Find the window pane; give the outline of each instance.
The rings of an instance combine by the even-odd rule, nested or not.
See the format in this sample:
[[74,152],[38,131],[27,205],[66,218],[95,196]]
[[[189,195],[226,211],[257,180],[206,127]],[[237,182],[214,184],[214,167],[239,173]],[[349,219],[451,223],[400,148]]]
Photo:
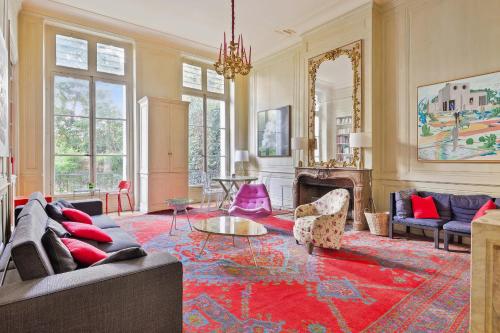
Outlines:
[[196,185],[202,183],[201,173],[203,170],[203,164],[204,146],[203,127],[195,126],[189,126],[189,152],[188,157],[189,175],[190,185]]
[[54,164],[55,178],[55,193],[70,193],[74,190],[87,187],[90,180],[90,158],[87,156],[55,156]]
[[109,190],[116,189],[120,180],[126,179],[126,167],[125,162],[126,160],[124,156],[96,156],[96,187],[102,190]]
[[103,118],[126,119],[126,86],[122,84],[109,83],[100,81],[96,81],[95,85],[96,113],[96,118]]
[[62,76],[54,76],[54,114],[59,115],[88,116],[89,114],[89,81],[85,80]]
[[211,128],[207,128],[207,145],[208,155],[217,155],[221,156],[225,155],[226,140],[226,136],[225,129]]
[[88,70],[88,42],[84,40],[62,35],[56,35],[56,65],[61,66],[79,69]]
[[122,120],[108,120],[96,119],[96,124],[95,141],[97,154],[115,154],[124,155],[126,152],[126,121]]
[[207,99],[207,127],[216,128],[225,128],[225,102],[223,101],[215,100],[211,99]]
[[54,120],[55,153],[58,154],[82,155],[89,154],[89,118],[56,116]]
[[97,43],[97,71],[111,74],[120,75],[124,75],[125,65],[125,52],[124,48],[116,47],[115,46]]
[[221,75],[217,74],[214,70],[208,69],[207,72],[207,90],[210,92],[219,93],[223,94],[224,92],[224,77]]
[[195,66],[189,64],[183,63],[183,86],[186,87],[201,90],[202,88],[202,76],[201,67]]
[[183,95],[182,98],[183,101],[190,102],[189,109],[189,125],[194,126],[203,126],[203,98],[201,97],[191,96],[187,95]]
[[225,176],[225,172],[226,158],[223,156],[213,155],[209,155],[207,160],[207,164],[208,172],[211,177],[214,177]]

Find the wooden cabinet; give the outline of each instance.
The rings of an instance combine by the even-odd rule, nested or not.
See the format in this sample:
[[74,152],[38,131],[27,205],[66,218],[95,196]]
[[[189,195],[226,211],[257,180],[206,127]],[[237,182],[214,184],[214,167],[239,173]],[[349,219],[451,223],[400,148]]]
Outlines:
[[139,209],[143,212],[151,212],[166,209],[165,200],[171,198],[188,196],[188,112],[189,103],[180,101],[154,97],[144,97],[139,102],[138,128],[139,184]]

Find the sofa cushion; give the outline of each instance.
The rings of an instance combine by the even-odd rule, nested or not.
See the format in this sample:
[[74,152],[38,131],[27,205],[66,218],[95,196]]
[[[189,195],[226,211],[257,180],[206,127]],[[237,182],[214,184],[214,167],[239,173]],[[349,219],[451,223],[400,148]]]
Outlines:
[[439,219],[440,216],[437,210],[434,200],[432,196],[425,197],[421,197],[417,195],[413,195],[411,196],[413,212],[413,216],[418,219]]
[[145,256],[148,254],[140,247],[131,247],[133,248],[128,248],[124,249],[111,253],[105,258],[93,264],[92,266],[96,266],[120,261],[133,259]]
[[71,254],[76,261],[81,264],[87,266],[91,265],[107,257],[107,254],[101,250],[89,244],[79,240],[70,238],[62,238],[61,240],[71,253]]
[[32,201],[27,204],[23,210],[27,213],[20,218],[12,237],[12,249],[11,254],[22,280],[28,280],[48,276],[54,274],[53,268],[42,244],[42,237],[45,232],[47,217],[42,207],[38,202]]
[[92,217],[92,221],[94,225],[102,229],[115,228],[119,227],[118,226],[114,220],[108,216],[106,215],[93,215],[95,216],[90,216]]
[[425,191],[421,191],[420,190],[419,195],[425,197],[432,196],[437,209],[439,215],[441,219],[448,220],[450,220],[452,216],[451,204],[450,200],[451,196],[450,194],[433,192]]
[[112,243],[100,243],[92,240],[80,239],[81,240],[98,248],[102,250],[107,253],[118,251],[126,248],[135,247],[140,247],[140,244],[136,242],[134,238],[126,232],[119,228],[109,228],[107,229],[103,229],[103,232],[107,233],[111,237],[113,241]]
[[78,266],[70,252],[68,248],[64,244],[54,231],[48,229],[42,237],[42,243],[51,263],[55,273],[62,273],[75,270]]
[[60,199],[52,203],[47,204],[45,208],[47,215],[53,219],[58,222],[62,222],[68,219],[63,216],[62,210],[64,208],[74,208],[72,204],[65,200]]
[[488,195],[451,195],[451,203],[454,221],[471,222],[473,217],[477,212],[487,201],[491,199]]
[[72,236],[71,235],[59,222],[57,222],[49,217],[47,219],[46,229],[50,229],[55,232],[56,235],[61,238],[68,237]]
[[393,222],[398,223],[410,224],[411,225],[429,227],[435,228],[443,226],[447,221],[448,220],[438,219],[428,219],[410,218],[406,218],[394,217]]
[[416,189],[406,189],[408,190],[403,190],[395,193],[395,197],[396,213],[397,216],[404,218],[413,216],[413,213],[411,201],[411,195],[417,194],[417,193]]
[[100,242],[104,242],[108,243],[112,242],[112,238],[101,229],[93,225],[89,224],[82,223],[76,222],[62,222],[62,225],[75,237],[93,240]]
[[443,226],[444,231],[445,230],[457,232],[470,234],[471,232],[471,223],[467,222],[457,221],[450,221]]

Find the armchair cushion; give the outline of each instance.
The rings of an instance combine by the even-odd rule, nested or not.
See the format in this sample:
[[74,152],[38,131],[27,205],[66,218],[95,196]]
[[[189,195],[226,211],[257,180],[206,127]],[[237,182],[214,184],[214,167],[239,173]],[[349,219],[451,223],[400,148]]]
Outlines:
[[229,215],[235,214],[250,217],[255,217],[255,218],[268,216],[272,214],[272,207],[268,192],[264,184],[243,184],[237,194],[229,210]]

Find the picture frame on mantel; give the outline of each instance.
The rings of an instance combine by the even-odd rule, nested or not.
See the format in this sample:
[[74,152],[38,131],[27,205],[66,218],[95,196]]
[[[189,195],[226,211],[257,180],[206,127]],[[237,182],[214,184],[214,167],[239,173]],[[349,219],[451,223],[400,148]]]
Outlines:
[[291,105],[257,112],[257,147],[258,157],[287,157],[291,156]]
[[418,161],[426,162],[485,163],[500,163],[500,71],[498,71],[417,87],[417,155]]

